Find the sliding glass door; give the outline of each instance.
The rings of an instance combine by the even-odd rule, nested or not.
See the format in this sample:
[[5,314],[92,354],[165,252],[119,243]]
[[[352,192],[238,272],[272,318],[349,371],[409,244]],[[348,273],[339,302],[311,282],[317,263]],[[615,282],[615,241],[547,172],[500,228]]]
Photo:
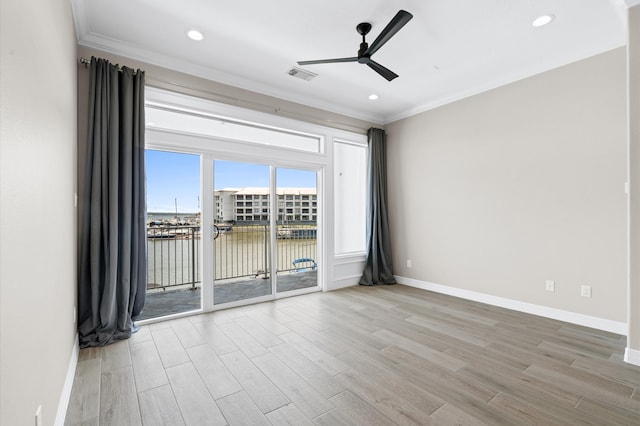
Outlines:
[[200,155],[150,150],[146,150],[147,197],[147,288],[146,303],[140,320],[193,311],[201,308],[201,286],[202,282],[200,269],[201,259],[200,195],[201,191],[200,178]]
[[216,160],[214,164],[214,242],[214,305],[261,297],[272,294],[270,275],[271,252],[270,247],[270,167],[266,165]]
[[217,305],[259,298],[269,298],[281,293],[317,287],[317,228],[318,206],[316,178],[317,172],[242,162],[214,160],[214,195],[213,222],[214,234],[213,255],[214,259],[213,304]]
[[276,249],[277,280],[276,284],[277,294],[305,288],[317,287],[318,283],[317,275],[318,269],[317,230],[318,208],[316,171],[287,168],[276,168],[276,189],[278,212],[275,235],[277,240]]

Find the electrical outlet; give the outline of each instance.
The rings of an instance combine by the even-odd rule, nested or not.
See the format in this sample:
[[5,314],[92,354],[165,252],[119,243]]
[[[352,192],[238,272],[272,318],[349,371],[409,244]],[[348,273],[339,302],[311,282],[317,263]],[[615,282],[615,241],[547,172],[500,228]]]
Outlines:
[[581,296],[583,297],[590,298],[591,296],[591,286],[586,285],[582,285],[581,288]]
[[39,405],[35,413],[35,426],[42,426],[42,407],[43,406]]
[[591,286],[583,285],[581,287],[581,295],[582,297],[591,298],[592,296]]
[[549,292],[554,292],[555,290],[555,282],[552,280],[546,280],[545,286],[545,290]]
[[411,259],[407,259],[406,263],[406,267],[408,268],[412,268],[412,261]]

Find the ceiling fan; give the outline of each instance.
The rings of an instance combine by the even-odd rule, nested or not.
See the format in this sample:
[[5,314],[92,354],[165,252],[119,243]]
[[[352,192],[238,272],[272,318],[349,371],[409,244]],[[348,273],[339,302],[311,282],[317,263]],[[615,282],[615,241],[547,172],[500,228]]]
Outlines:
[[372,25],[366,22],[361,23],[356,26],[357,32],[362,35],[362,42],[357,57],[304,61],[298,61],[298,65],[308,65],[329,63],[350,62],[356,62],[367,65],[387,80],[390,81],[399,76],[370,58],[379,49],[409,21],[414,15],[401,9],[382,31],[370,46],[365,42],[365,36],[370,32]]

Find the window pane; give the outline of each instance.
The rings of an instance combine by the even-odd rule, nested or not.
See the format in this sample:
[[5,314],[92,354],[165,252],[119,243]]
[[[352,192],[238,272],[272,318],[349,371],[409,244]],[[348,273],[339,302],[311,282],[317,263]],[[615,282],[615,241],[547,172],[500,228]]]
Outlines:
[[158,128],[177,131],[261,144],[310,152],[320,152],[321,144],[318,136],[268,128],[239,122],[194,114],[190,114],[160,109],[147,105],[145,112],[147,122],[153,122],[153,128]]
[[335,231],[335,254],[342,254],[360,252],[364,252],[366,248],[366,184],[367,162],[367,147],[362,145],[355,145],[344,143],[334,143],[334,161]]

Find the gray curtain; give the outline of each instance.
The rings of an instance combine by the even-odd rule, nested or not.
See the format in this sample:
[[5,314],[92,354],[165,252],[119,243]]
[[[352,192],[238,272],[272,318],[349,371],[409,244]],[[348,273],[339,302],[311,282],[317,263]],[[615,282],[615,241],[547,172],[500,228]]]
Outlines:
[[361,285],[393,284],[396,282],[393,274],[390,236],[388,223],[386,149],[386,135],[383,129],[369,128],[368,133],[368,140],[369,148],[368,165],[367,250],[366,264],[360,281]]
[[92,58],[90,66],[89,117],[84,179],[84,190],[79,217],[80,242],[78,292],[78,324],[81,347],[100,346],[130,337],[134,321],[140,314],[145,303],[146,281],[145,176],[144,153],[144,72],[125,67],[121,69],[105,60]]

